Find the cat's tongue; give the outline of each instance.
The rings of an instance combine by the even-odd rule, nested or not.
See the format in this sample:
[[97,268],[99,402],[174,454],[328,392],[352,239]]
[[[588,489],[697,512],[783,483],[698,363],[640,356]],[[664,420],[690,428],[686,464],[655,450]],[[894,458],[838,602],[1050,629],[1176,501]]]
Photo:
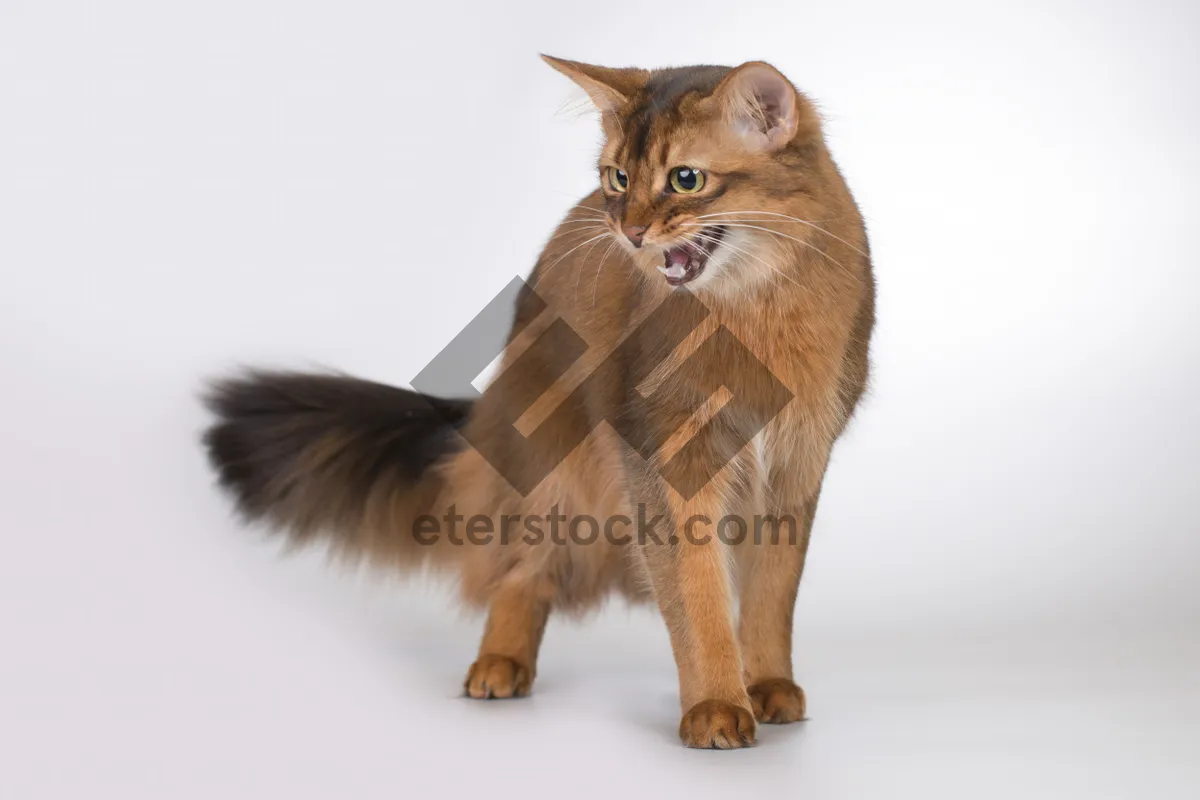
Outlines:
[[697,276],[701,267],[700,252],[689,242],[666,251],[664,265],[659,268],[671,285],[680,285],[687,282]]
[[665,255],[665,267],[664,274],[672,278],[682,278],[686,273],[688,265],[692,258],[691,248],[687,246],[680,246],[667,251]]
[[[720,226],[711,226],[703,229],[696,238],[682,243],[664,252],[664,264],[658,267],[670,286],[680,286],[695,279],[703,272],[710,257],[724,236],[725,228]],[[701,239],[707,243],[703,248],[696,240]]]

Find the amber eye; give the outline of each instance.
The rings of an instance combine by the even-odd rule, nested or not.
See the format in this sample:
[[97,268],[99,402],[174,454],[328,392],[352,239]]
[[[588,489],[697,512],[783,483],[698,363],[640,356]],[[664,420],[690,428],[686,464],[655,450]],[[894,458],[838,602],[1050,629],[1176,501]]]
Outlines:
[[622,193],[626,191],[628,186],[628,176],[621,170],[615,167],[607,167],[605,170],[606,181],[611,189],[617,192]]
[[694,168],[684,166],[671,169],[669,177],[670,186],[675,192],[688,194],[698,192],[704,186],[705,180],[704,173]]

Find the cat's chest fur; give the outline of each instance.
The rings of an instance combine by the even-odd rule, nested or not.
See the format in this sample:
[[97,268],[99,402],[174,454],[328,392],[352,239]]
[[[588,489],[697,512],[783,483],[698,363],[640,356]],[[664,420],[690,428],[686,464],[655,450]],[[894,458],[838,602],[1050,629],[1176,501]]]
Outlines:
[[720,321],[792,396],[789,402],[771,418],[755,437],[743,456],[752,461],[757,480],[774,495],[811,497],[818,488],[834,441],[844,427],[850,412],[842,400],[843,367],[849,324],[828,308],[803,311],[778,309],[751,318],[746,315],[724,315]]
[[844,426],[849,410],[844,407],[840,387],[848,325],[830,309],[801,309],[780,306],[761,308],[755,313],[733,312],[716,305],[712,310],[669,355],[646,347],[647,359],[655,364],[638,387],[638,396],[656,399],[646,409],[678,446],[710,424],[727,427],[729,436],[710,454],[756,496],[810,497],[818,488],[833,441]]

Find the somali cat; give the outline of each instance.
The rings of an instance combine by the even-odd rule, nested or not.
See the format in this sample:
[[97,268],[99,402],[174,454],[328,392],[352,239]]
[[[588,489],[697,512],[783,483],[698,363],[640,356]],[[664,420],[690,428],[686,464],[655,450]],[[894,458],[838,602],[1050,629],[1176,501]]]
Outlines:
[[[544,629],[551,611],[580,612],[615,592],[656,603],[666,621],[677,665],[682,712],[679,736],[691,748],[739,748],[755,743],[756,723],[790,723],[805,718],[805,696],[792,677],[792,619],[813,518],[831,447],[846,425],[867,383],[869,339],[874,321],[874,285],[862,217],[827,149],[815,108],[778,70],[764,63],[651,70],[605,68],[546,57],[546,62],[584,89],[600,112],[605,142],[598,163],[599,187],[568,212],[541,254],[518,307],[498,377],[477,400],[445,399],[335,375],[254,372],[215,383],[205,400],[218,419],[204,436],[212,464],[243,515],[284,533],[294,542],[324,541],[334,551],[403,571],[429,566],[457,575],[466,603],[487,608],[486,632],[464,684],[470,698],[515,698],[530,693]],[[605,536],[547,536],[529,522],[562,519],[606,520]],[[742,533],[750,513],[776,524],[770,537],[696,535],[732,518]],[[637,535],[611,536],[610,521],[638,522]],[[452,526],[471,517],[466,542]]]

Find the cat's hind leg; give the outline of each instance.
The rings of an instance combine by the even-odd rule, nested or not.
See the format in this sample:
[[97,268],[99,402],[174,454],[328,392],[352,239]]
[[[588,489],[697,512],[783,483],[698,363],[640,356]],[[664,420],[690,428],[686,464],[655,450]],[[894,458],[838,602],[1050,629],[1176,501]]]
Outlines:
[[529,694],[536,674],[536,660],[550,609],[550,602],[538,596],[532,584],[502,584],[492,595],[484,634],[476,661],[471,665],[464,683],[465,694],[471,698],[484,699],[521,697]]

